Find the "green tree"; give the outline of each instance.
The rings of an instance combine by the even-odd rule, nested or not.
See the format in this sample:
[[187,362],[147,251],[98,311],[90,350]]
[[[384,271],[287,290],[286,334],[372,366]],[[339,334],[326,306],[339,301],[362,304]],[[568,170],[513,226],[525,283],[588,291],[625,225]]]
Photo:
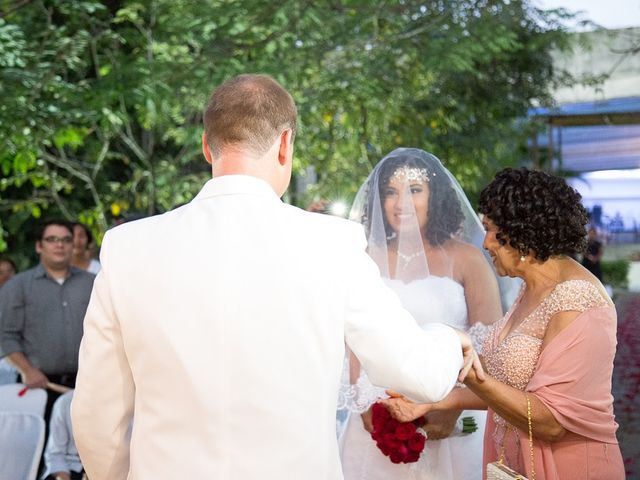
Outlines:
[[202,109],[212,88],[230,76],[247,71],[272,74],[292,92],[299,107],[301,126],[296,145],[297,175],[314,166],[320,181],[304,196],[292,192],[289,200],[302,205],[313,196],[350,198],[371,168],[390,150],[400,145],[424,148],[441,158],[471,195],[501,166],[519,162],[526,131],[521,122],[533,102],[547,103],[549,90],[560,77],[553,69],[550,51],[565,44],[561,11],[544,12],[523,1],[370,1],[284,2],[209,0],[198,2],[183,0],[53,0],[9,1],[0,1],[0,86],[6,97],[0,108],[0,234],[0,251],[6,248],[25,257],[32,247],[25,234],[38,216],[58,215],[87,222],[98,238],[117,218],[164,211],[189,200],[211,174],[200,153]]

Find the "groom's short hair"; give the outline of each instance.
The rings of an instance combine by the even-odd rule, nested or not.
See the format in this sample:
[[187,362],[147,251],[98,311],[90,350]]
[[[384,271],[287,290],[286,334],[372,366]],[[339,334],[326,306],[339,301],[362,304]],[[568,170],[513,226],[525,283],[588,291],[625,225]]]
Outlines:
[[272,145],[278,135],[285,129],[291,129],[295,136],[297,116],[296,106],[290,94],[270,76],[258,74],[243,74],[226,81],[213,91],[204,114],[204,127],[209,148],[214,158],[218,158],[223,148],[230,145],[240,145],[259,155],[264,154]]

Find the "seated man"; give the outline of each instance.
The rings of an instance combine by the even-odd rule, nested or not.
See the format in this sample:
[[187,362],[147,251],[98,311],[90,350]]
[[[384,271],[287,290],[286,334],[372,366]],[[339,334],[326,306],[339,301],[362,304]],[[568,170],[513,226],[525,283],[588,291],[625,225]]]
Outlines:
[[73,390],[64,394],[55,401],[50,421],[49,436],[44,456],[46,469],[43,478],[45,480],[82,480],[85,476],[75,444],[72,433],[70,414],[70,406],[74,391]]

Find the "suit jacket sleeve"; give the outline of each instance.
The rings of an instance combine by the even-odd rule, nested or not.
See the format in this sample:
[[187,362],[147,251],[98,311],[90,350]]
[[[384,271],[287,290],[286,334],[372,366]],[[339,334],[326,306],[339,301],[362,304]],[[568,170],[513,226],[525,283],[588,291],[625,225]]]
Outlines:
[[354,233],[352,245],[356,248],[350,253],[345,274],[349,279],[346,317],[345,322],[345,338],[349,348],[353,351],[372,382],[376,385],[394,390],[420,403],[437,402],[446,396],[455,384],[462,362],[462,353],[460,341],[453,329],[445,325],[436,323],[424,328],[419,327],[411,315],[404,309],[395,293],[385,285],[381,278],[377,267],[365,251],[366,242],[361,230]]
[[73,431],[76,444],[83,466],[91,480],[126,479],[129,469],[129,447],[131,422],[133,418],[135,386],[124,349],[120,325],[110,298],[109,259],[110,249],[108,232],[103,242],[101,255],[102,269],[95,280],[91,297],[84,321],[84,335],[80,346],[79,369],[71,410]]

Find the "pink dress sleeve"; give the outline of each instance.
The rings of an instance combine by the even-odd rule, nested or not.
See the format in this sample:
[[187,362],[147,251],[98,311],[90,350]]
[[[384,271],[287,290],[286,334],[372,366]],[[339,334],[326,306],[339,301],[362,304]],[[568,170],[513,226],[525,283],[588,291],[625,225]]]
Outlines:
[[[624,469],[615,433],[618,426],[614,419],[611,381],[616,342],[616,315],[614,307],[600,307],[587,310],[580,315],[542,350],[536,370],[526,389],[542,401],[567,432],[564,438],[554,443],[534,440],[534,462],[537,479],[565,479],[568,472],[573,472],[586,479],[616,480],[624,478]],[[523,450],[523,465],[531,476],[528,448]],[[518,431],[521,445],[529,445],[527,432]],[[585,455],[589,456],[589,463],[584,461]],[[535,431],[535,417],[533,423]]]
[[616,346],[616,316],[614,307],[602,307],[585,311],[580,315],[542,350],[538,362],[537,368],[526,390],[536,395],[551,411],[556,419],[566,430],[594,440],[610,443],[617,443],[615,433],[617,426],[614,420],[613,409],[613,397],[611,393],[611,379]]

